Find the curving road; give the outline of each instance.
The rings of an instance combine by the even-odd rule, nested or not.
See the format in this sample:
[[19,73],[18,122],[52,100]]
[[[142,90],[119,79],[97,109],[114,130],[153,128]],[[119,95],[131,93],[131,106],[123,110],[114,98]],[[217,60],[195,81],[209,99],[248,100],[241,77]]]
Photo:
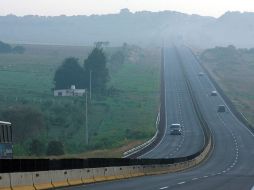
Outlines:
[[[143,157],[171,157],[172,151],[175,156],[184,155],[187,153],[191,153],[203,143],[203,136],[196,118],[186,90],[179,64],[181,62],[185,67],[200,108],[207,122],[213,133],[215,143],[213,151],[208,160],[197,167],[182,172],[153,176],[148,176],[117,181],[106,182],[69,188],[64,189],[111,190],[117,189],[126,190],[132,189],[143,190],[169,189],[192,190],[196,189],[201,190],[226,190],[251,190],[254,185],[254,136],[228,109],[226,113],[217,113],[217,106],[225,103],[220,95],[213,97],[210,96],[211,91],[215,90],[214,86],[206,75],[202,76],[198,76],[198,72],[204,72],[203,70],[190,51],[190,50],[183,46],[177,46],[176,49],[172,48],[165,48],[165,70],[166,94],[167,120],[168,124],[174,122],[181,122],[184,126],[184,140],[172,138],[166,134],[160,144],[152,151]],[[177,152],[173,151],[181,144]]]

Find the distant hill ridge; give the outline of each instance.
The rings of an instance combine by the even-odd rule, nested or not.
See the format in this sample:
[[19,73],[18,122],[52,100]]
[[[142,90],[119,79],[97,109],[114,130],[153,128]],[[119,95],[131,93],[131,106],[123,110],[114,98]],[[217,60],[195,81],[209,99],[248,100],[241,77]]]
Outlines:
[[124,42],[138,44],[148,45],[153,44],[157,45],[161,44],[164,39],[170,39],[183,40],[188,43],[198,46],[207,47],[227,45],[232,44],[238,47],[254,47],[254,13],[246,12],[242,13],[238,12],[227,12],[219,18],[195,15],[190,15],[173,11],[154,12],[144,11],[132,13],[127,9],[123,9],[119,14],[98,15],[84,16],[86,15],[70,16],[35,16],[31,15],[20,17],[14,15],[0,16],[0,40],[12,43],[56,44],[73,45],[87,45],[92,44],[96,41],[108,41],[113,45],[118,45]]

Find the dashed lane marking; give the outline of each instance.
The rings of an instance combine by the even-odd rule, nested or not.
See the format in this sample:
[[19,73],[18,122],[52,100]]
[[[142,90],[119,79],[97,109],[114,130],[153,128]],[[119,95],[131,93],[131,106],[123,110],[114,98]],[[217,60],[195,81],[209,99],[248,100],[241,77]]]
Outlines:
[[178,185],[180,185],[186,183],[184,180],[183,182],[179,182]]
[[167,189],[169,187],[167,186],[163,187],[161,187],[160,190]]

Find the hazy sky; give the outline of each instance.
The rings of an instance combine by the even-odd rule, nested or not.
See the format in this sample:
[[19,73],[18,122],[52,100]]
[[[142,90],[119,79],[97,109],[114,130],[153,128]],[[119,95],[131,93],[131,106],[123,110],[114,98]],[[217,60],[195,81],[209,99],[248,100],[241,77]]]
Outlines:
[[0,0],[0,15],[15,14],[20,16],[29,14],[46,15],[59,15],[63,14],[68,15],[85,15],[98,14],[117,13],[120,9],[125,8],[129,8],[132,12],[144,10],[156,11],[165,10],[173,10],[182,12],[192,14],[208,15],[217,17],[221,15],[227,11],[243,11],[254,12],[254,0]]

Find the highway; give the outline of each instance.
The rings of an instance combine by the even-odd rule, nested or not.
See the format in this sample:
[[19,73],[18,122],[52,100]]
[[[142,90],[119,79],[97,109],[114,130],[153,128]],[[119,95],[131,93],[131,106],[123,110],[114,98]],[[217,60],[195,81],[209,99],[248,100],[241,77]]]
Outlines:
[[65,189],[72,189],[79,190],[83,189],[92,190],[111,190],[116,189],[127,190],[132,189],[143,190],[178,189],[182,190],[186,189],[195,190],[193,189],[218,190],[231,189],[240,190],[251,190],[254,185],[254,135],[227,109],[227,113],[217,113],[217,106],[225,103],[221,96],[210,96],[211,91],[216,90],[207,75],[201,76],[197,75],[204,71],[188,48],[180,45],[175,48],[171,47],[165,48],[165,75],[166,95],[167,125],[176,122],[180,122],[184,127],[184,133],[183,137],[172,137],[166,133],[163,139],[159,145],[147,154],[142,157],[167,157],[184,155],[192,152],[198,149],[203,144],[203,134],[193,110],[183,79],[183,73],[180,66],[181,63],[187,71],[187,76],[191,84],[200,108],[213,134],[215,144],[212,152],[209,158],[202,164],[194,168],[185,171],[174,173],[159,175],[134,178],[123,180],[86,185],[76,187],[64,188]]
[[[194,110],[189,92],[179,63],[175,64],[171,64],[174,62],[179,62],[174,47],[165,48],[164,57],[165,62],[164,66],[165,88],[165,95],[166,99],[165,102],[166,106],[165,110],[166,114],[166,131],[164,136],[160,143],[153,149],[149,152],[141,156],[140,158],[167,158],[187,156],[192,154],[196,152],[201,149],[204,143],[204,138],[203,131]],[[182,128],[182,135],[170,135],[170,124],[177,123],[181,124]]]

